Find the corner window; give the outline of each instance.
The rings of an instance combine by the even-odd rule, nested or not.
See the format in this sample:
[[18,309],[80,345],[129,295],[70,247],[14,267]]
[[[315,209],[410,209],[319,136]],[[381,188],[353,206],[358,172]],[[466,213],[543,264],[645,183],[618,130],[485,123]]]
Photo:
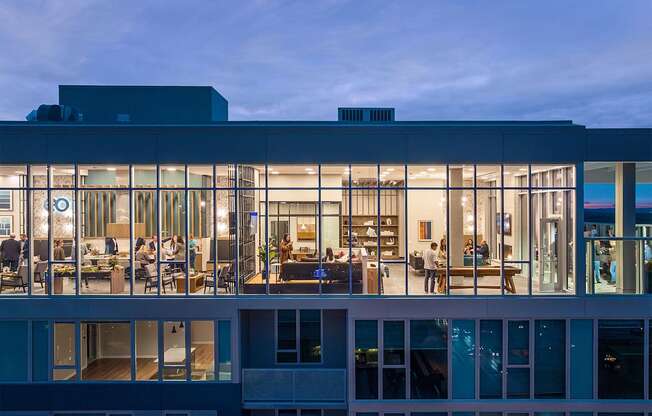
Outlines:
[[277,332],[276,347],[276,358],[278,363],[317,363],[321,362],[321,310],[278,310],[276,317],[276,328]]

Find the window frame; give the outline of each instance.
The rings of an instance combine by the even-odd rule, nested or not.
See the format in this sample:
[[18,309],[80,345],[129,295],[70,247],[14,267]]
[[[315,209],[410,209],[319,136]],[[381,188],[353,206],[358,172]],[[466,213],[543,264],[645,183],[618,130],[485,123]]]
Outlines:
[[[324,309],[320,308],[316,308],[308,309],[305,308],[301,309],[274,309],[274,345],[275,365],[290,365],[294,364],[307,365],[321,365],[324,361],[324,317],[323,315]],[[320,360],[313,362],[305,362],[301,360],[301,331],[300,312],[303,310],[319,310],[320,328]],[[291,310],[295,312],[295,349],[278,349],[279,324],[278,313],[281,310]],[[279,352],[292,352],[296,353],[296,361],[279,361],[278,356]]]

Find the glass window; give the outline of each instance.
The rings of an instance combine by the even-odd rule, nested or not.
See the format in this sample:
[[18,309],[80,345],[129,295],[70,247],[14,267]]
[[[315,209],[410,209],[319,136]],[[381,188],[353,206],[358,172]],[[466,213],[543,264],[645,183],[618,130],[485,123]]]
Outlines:
[[566,392],[565,372],[566,368],[566,322],[562,320],[536,320],[534,330],[535,336],[534,340],[535,344],[534,369],[534,392],[535,398],[566,398]]
[[573,399],[589,399],[593,398],[593,365],[594,361],[593,354],[594,337],[592,320],[571,320],[570,335],[570,397]]
[[23,188],[27,186],[27,170],[25,165],[2,165],[0,168],[0,188]]
[[447,390],[448,370],[447,347],[447,320],[411,320],[410,325],[410,354],[411,376],[411,399],[446,399],[448,395]]
[[184,165],[160,165],[159,168],[160,188],[180,188],[186,186],[186,174]]
[[220,320],[218,323],[218,381],[231,381],[232,377],[231,356],[231,321]]
[[502,346],[502,321],[498,320],[480,320],[480,399],[498,399],[502,398],[502,375],[503,369]]
[[403,321],[383,321],[383,399],[404,399],[406,395],[405,342],[405,329]]
[[77,378],[76,366],[77,358],[75,336],[75,323],[54,322],[53,345],[53,380],[73,380]]
[[446,185],[446,165],[408,165],[408,174],[407,183],[409,188],[444,188]]
[[321,361],[321,310],[299,310],[300,324],[299,328],[300,340],[300,362],[309,363],[317,363]]
[[124,381],[131,380],[131,331],[129,322],[82,322],[80,326],[80,347],[81,355],[80,359],[81,369],[81,379],[87,381]]
[[133,167],[133,186],[139,188],[153,188],[157,186],[157,169],[156,165],[137,165]]
[[213,321],[191,321],[191,348],[190,352],[191,358],[191,380],[200,381],[215,380],[215,370],[214,339],[215,330]]
[[[163,380],[182,381],[186,381],[186,366],[188,353],[186,347],[186,326],[184,321],[166,321],[163,325],[163,337],[164,341],[163,352]],[[190,357],[192,360],[192,353]]]
[[32,381],[37,382],[43,382],[48,380],[49,362],[48,354],[49,324],[47,321],[32,321],[32,349],[31,353],[32,371]]
[[452,399],[475,399],[475,365],[476,361],[475,356],[475,321],[471,320],[452,320],[452,355],[451,362],[452,370],[451,374],[452,380]]
[[115,187],[125,188],[129,186],[129,166],[125,165],[79,165],[79,173],[78,186],[84,188],[117,188]]
[[157,321],[136,321],[135,326],[135,344],[136,366],[136,380],[150,381],[154,381],[158,380],[158,325]]
[[319,179],[319,167],[316,165],[268,165],[268,174],[269,188],[287,189],[296,188],[317,188]]
[[643,351],[644,332],[642,320],[598,320],[598,399],[642,399],[644,382]]
[[280,363],[297,362],[297,338],[296,315],[296,310],[277,310],[277,346],[276,361]]
[[213,165],[188,165],[188,187],[193,188],[206,188],[210,189],[213,185]]
[[529,365],[530,361],[529,354],[529,321],[508,321],[507,326],[508,333],[507,348],[507,398],[529,398],[530,384],[530,370]]
[[355,320],[355,398],[359,400],[370,399],[378,399],[378,323],[374,320]]

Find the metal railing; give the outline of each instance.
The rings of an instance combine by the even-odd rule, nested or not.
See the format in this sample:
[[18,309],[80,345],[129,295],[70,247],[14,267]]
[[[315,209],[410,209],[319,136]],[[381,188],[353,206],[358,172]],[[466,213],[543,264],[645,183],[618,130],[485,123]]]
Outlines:
[[300,368],[302,369],[242,369],[243,402],[276,402],[295,403],[318,402],[341,403],[345,402],[347,389],[346,376],[346,369]]

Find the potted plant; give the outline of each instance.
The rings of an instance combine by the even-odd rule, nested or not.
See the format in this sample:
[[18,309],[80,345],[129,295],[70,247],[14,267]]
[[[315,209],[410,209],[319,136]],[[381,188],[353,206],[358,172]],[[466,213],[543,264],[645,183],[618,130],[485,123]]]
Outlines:
[[277,259],[277,254],[276,247],[266,244],[261,244],[258,249],[258,257],[261,264],[261,274],[264,280],[267,278],[267,270],[266,270],[268,262],[267,259],[269,254],[269,263],[270,263]]

